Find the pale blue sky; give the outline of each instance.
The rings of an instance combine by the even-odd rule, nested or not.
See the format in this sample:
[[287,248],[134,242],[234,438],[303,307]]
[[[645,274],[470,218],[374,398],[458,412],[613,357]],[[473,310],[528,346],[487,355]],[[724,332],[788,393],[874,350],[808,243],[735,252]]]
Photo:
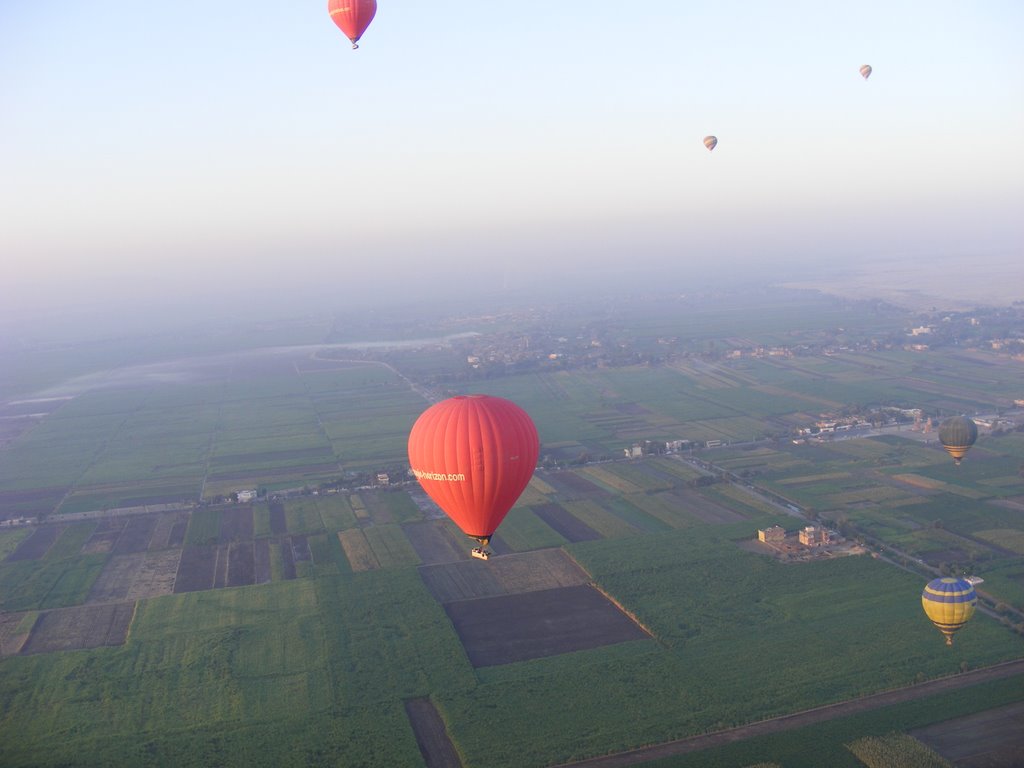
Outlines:
[[[376,18],[355,52],[329,19],[324,2],[188,0],[158,5],[121,1],[2,0],[0,17],[0,256],[17,304],[32,304],[89,286],[96,297],[111,295],[93,282],[136,296],[172,289],[178,302],[229,279],[249,288],[269,284],[296,291],[337,280],[371,298],[377,289],[373,274],[416,283],[429,276],[482,287],[508,269],[550,274],[582,264],[599,271],[621,265],[771,264],[837,258],[1007,255],[1021,252],[1024,184],[1024,2],[716,2],[567,0],[514,6],[489,2],[380,0]],[[713,155],[700,142],[710,132],[720,139]],[[875,68],[867,83],[857,73],[863,62]]]

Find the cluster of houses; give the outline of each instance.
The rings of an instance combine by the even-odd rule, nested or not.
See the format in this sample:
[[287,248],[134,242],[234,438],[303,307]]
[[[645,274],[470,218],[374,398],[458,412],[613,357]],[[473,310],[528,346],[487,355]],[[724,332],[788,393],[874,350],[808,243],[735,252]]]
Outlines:
[[623,449],[625,458],[630,459],[642,458],[647,455],[672,454],[678,454],[696,448],[704,447],[708,448],[719,447],[725,443],[721,440],[697,441],[678,439],[662,443],[649,440],[635,443]]
[[873,425],[869,422],[859,419],[851,418],[847,420],[820,420],[816,422],[814,426],[801,428],[797,430],[797,434],[801,436],[813,436],[823,434],[839,433],[851,430],[855,428],[869,428]]
[[843,416],[825,414],[811,426],[796,429],[798,437],[807,437],[846,432],[857,429],[869,429],[873,427],[892,426],[903,423],[909,423],[920,424],[924,415],[920,408],[903,408],[888,406],[871,408],[866,414]]

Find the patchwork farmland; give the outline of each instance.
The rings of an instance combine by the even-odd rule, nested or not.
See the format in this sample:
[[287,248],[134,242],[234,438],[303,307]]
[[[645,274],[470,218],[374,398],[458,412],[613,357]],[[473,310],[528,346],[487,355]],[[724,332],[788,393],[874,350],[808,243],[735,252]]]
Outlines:
[[[475,380],[473,387],[519,401],[539,424],[544,464],[496,534],[489,562],[469,558],[470,541],[404,476],[405,436],[414,418],[446,384],[422,385],[413,373],[459,357],[451,351],[387,352],[387,362],[317,358],[307,350],[184,364],[178,383],[90,391],[52,405],[32,429],[0,434],[0,517],[37,519],[0,530],[0,759],[4,765],[434,765],[486,768],[557,765],[703,734],[897,688],[914,694],[917,685],[1023,657],[1015,611],[1024,609],[1019,432],[986,432],[959,469],[920,430],[796,445],[781,436],[836,406],[854,408],[889,400],[927,408],[1005,408],[1023,378],[1017,362],[977,372],[971,361],[894,350],[823,357],[685,357],[671,363],[546,370]],[[715,747],[664,765],[811,765],[824,754],[830,765],[853,765],[847,744],[963,717],[991,717],[991,730],[1004,732],[1022,698],[1019,676],[904,702],[870,718],[850,716],[815,731]],[[739,546],[773,523],[793,533],[811,517],[857,537],[881,555],[785,564]],[[991,612],[979,611],[949,650],[919,610],[923,575],[955,567],[978,575]],[[728,337],[702,326],[692,342],[703,348],[711,337],[785,341],[790,331],[776,317],[755,333],[734,328],[734,315],[709,309]],[[622,449],[646,441],[689,440],[694,450],[622,461]],[[641,313],[636,320],[654,350],[678,332]],[[828,316],[845,324],[853,310],[833,306]],[[260,492],[256,501],[231,501],[240,489]],[[705,439],[732,443],[712,449],[695,447]],[[369,487],[386,469],[390,486]]]

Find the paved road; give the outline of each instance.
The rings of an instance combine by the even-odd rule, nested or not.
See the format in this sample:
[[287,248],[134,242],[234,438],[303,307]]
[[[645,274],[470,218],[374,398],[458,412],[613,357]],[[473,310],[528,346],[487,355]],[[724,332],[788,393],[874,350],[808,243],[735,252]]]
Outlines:
[[968,687],[993,680],[1024,675],[1024,658],[923,683],[795,713],[731,729],[563,765],[557,768],[619,768],[641,764],[652,760],[687,754],[752,738],[807,726],[933,695],[939,693]]

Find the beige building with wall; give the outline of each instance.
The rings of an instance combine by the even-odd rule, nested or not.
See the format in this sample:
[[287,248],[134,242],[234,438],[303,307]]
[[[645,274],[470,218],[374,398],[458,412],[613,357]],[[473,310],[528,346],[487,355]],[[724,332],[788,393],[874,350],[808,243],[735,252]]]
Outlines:
[[828,531],[824,527],[811,525],[804,528],[799,532],[798,537],[800,543],[806,546],[817,546],[829,543],[829,538]]

